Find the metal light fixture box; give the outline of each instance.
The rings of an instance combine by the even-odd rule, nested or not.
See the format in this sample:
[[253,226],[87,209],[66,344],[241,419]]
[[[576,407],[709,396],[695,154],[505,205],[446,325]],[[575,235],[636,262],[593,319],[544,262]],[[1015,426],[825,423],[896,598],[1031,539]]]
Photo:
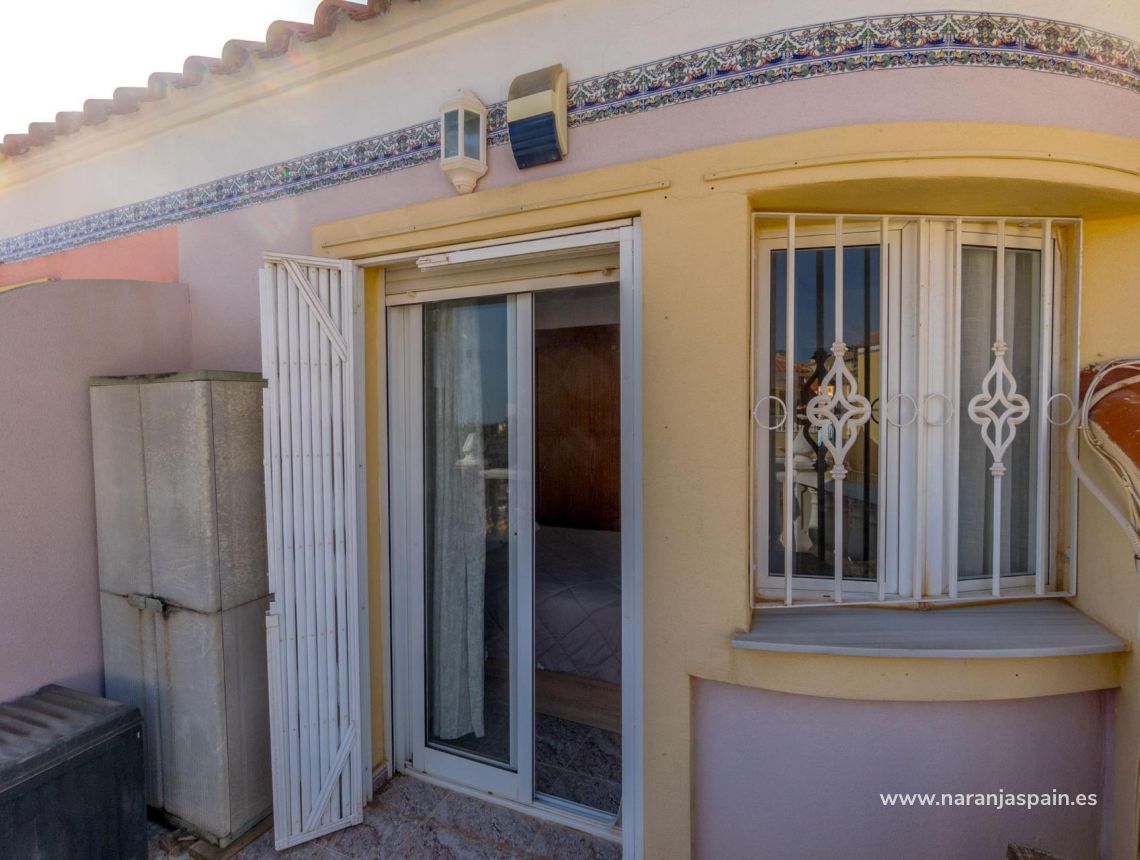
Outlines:
[[460,90],[455,98],[444,104],[440,110],[440,134],[441,168],[459,193],[464,194],[472,192],[478,180],[487,172],[486,153],[487,123],[487,110],[481,101],[468,90]]
[[516,165],[521,169],[562,160],[568,152],[567,133],[567,75],[562,66],[558,64],[516,77],[510,86],[507,107],[508,130]]

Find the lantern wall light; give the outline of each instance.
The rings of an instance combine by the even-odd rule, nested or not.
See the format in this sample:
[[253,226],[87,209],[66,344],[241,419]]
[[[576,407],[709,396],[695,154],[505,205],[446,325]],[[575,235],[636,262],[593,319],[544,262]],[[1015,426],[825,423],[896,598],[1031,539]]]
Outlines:
[[459,193],[466,194],[474,190],[477,182],[487,171],[486,141],[487,137],[487,110],[481,101],[468,90],[460,90],[455,97],[444,104],[440,110],[440,136],[441,168]]

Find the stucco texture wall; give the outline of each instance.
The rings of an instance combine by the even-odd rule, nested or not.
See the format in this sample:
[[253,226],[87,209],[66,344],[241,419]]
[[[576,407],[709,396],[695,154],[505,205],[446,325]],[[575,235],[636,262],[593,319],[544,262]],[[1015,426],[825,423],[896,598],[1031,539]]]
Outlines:
[[[704,803],[692,809],[697,769],[692,754],[710,739],[694,719],[693,678],[837,700],[927,702],[939,721],[960,713],[989,714],[983,703],[1089,692],[1093,699],[1121,682],[1116,657],[967,660],[887,659],[737,652],[729,645],[732,631],[748,626],[749,336],[751,212],[790,207],[808,211],[919,211],[984,215],[998,212],[1085,215],[1094,220],[1136,204],[1140,181],[1119,171],[1134,152],[1132,141],[1117,136],[999,124],[906,123],[804,132],[626,164],[322,226],[314,234],[315,250],[332,241],[348,256],[364,256],[639,214],[642,220],[644,408],[644,718],[645,856],[689,857],[695,834],[714,824],[703,813],[724,803],[744,814],[732,790],[705,784]],[[780,793],[785,773],[766,770],[762,753],[741,749],[738,766],[751,769],[755,794]],[[1102,722],[1087,722],[1073,711],[1065,724],[1084,749],[1103,749]],[[945,766],[964,756],[985,776],[994,776],[973,750],[945,743],[930,754]],[[833,807],[818,822],[833,835],[854,832],[858,815]],[[1046,734],[1053,712],[1027,705],[1017,712]],[[752,707],[733,698],[738,729],[746,725]],[[1115,792],[1121,809],[1134,808],[1134,788]],[[1130,640],[1132,629],[1113,629]]]
[[[456,198],[434,163],[178,225],[179,276],[190,285],[193,323],[181,364],[252,370],[260,368],[256,273],[263,250],[355,256],[519,233],[638,214],[643,225],[645,667],[644,768],[646,857],[686,857],[708,823],[693,813],[695,745],[709,740],[694,717],[693,679],[836,699],[960,702],[1042,697],[1110,688],[1120,680],[1119,666],[1111,659],[954,661],[886,660],[743,654],[729,647],[731,633],[749,624],[748,581],[750,214],[756,210],[1072,215],[1090,218],[1089,248],[1099,241],[1107,275],[1089,275],[1086,313],[1114,314],[1118,277],[1135,259],[1137,225],[1119,219],[1140,197],[1135,155],[1140,126],[1134,94],[1087,81],[1001,69],[916,69],[811,80],[711,99],[571,130],[571,156],[564,163],[519,173],[504,146],[491,150],[491,169],[473,196]],[[1136,595],[1120,589],[1119,606],[1104,597],[1102,617],[1122,636],[1135,636]],[[1113,770],[1120,808],[1135,810],[1135,769]],[[373,665],[382,666],[383,627],[373,601]],[[1121,712],[1119,740],[1135,745],[1140,721]],[[1110,581],[1125,587],[1119,554],[1105,541]],[[324,241],[380,231],[388,238],[326,248]],[[374,725],[383,725],[382,685],[374,674]],[[372,308],[370,344],[382,336],[381,313]],[[1130,343],[1126,322],[1112,322],[1120,345]],[[379,450],[380,421],[369,428],[370,450]],[[779,782],[757,779],[757,790],[779,791]],[[43,619],[48,606],[24,599]],[[1115,824],[1135,842],[1135,825]],[[385,585],[373,567],[374,596]],[[374,363],[370,391],[381,390]],[[839,832],[850,823],[842,818],[830,823]],[[373,520],[370,547],[383,523]],[[328,222],[364,215],[348,225]]]
[[[1140,138],[1140,113],[1132,109],[1132,94],[1087,81],[1037,74],[949,68],[936,71],[918,69],[807,80],[768,89],[753,90],[639,114],[570,131],[571,154],[566,161],[524,171],[515,168],[508,146],[491,147],[488,174],[479,182],[477,198],[489,191],[725,143],[776,137],[810,129],[839,128],[875,123],[917,122],[930,118],[932,100],[937,99],[940,116],[969,120],[1085,129]],[[395,211],[433,199],[465,209],[437,165],[433,163],[188,222],[178,226],[179,277],[190,285],[194,308],[193,365],[255,371],[260,368],[257,274],[263,252],[334,253],[311,245],[310,234],[315,225],[364,214]],[[773,163],[797,157],[792,147],[773,154]],[[1051,104],[1050,113],[1042,114],[1040,104]]]
[[[1083,259],[1084,275],[1081,326],[1082,361],[1087,364],[1115,357],[1140,355],[1140,226],[1140,216],[1086,220]],[[1078,571],[1080,575],[1076,605],[1121,636],[1135,643],[1140,629],[1140,565],[1134,558],[1125,535],[1090,494],[1082,490],[1079,497]],[[1114,769],[1114,790],[1122,802],[1117,805],[1112,831],[1116,855],[1132,857],[1138,852],[1137,835],[1140,830],[1140,798],[1136,795],[1140,777],[1140,664],[1133,650],[1122,667],[1120,695],[1116,699],[1117,736]],[[1089,455],[1083,459],[1103,488],[1120,497],[1113,478]]]
[[[1100,857],[1102,811],[1105,805],[1106,743],[1113,717],[1113,693],[1096,693],[994,702],[921,703],[907,702],[859,702],[792,695],[700,681],[694,687],[694,856],[722,860],[801,860],[812,856],[873,860],[886,857],[961,860],[1003,857],[1010,841],[1026,844],[1075,860]],[[890,806],[881,802],[881,793],[979,794],[1004,792],[1048,794],[1097,795],[1097,805],[999,809],[982,806]]]
[[[468,87],[488,104],[505,98],[512,77],[560,61],[574,81],[737,39],[860,16],[931,12],[929,0],[893,0],[889,3],[860,0],[804,0],[758,3],[753,0],[622,0],[424,0],[414,3],[398,0],[379,19],[340,28],[332,38],[292,44],[289,56],[252,63],[238,74],[209,77],[205,85],[172,92],[162,101],[142,104],[140,111],[58,139],[7,164],[0,178],[7,206],[0,207],[0,237],[212,181],[242,171],[430,120],[457,87]],[[1140,37],[1140,11],[1132,0],[1105,0],[1076,7],[1065,0],[1003,0],[998,7],[978,0],[960,0],[937,8],[1074,20],[1131,38]],[[1070,123],[1062,114],[1084,107],[1095,118],[1097,100],[1039,100],[1032,85],[1023,93],[1007,90],[1002,83],[1018,79],[1003,72],[987,75],[996,88],[973,99],[973,109],[1005,114],[1011,122],[1031,110],[1061,126]],[[790,112],[799,122],[840,125],[850,121],[833,116],[833,101],[803,100]],[[954,116],[967,91],[947,85],[926,101],[924,117]],[[862,112],[861,122],[882,119],[892,100],[847,100],[846,113]],[[656,144],[669,148],[689,131],[681,122]],[[778,126],[785,120],[775,107],[756,127]],[[829,77],[823,90],[846,88]],[[44,104],[45,115],[67,106]],[[373,207],[387,208],[383,197]]]
[[20,262],[0,264],[0,290],[12,285],[45,278],[56,280],[65,279],[121,279],[167,283],[178,281],[177,229],[173,226],[139,233]]
[[[794,160],[925,149],[933,153],[1004,151],[1082,154],[1082,141],[1053,133],[1057,127],[1104,133],[1119,141],[1140,137],[1140,119],[1130,93],[1086,81],[1033,73],[951,68],[840,76],[739,93],[573,129],[567,161],[523,172],[515,169],[507,146],[490,149],[490,169],[473,196],[458,198],[434,163],[178,225],[179,276],[190,285],[193,307],[192,366],[260,369],[257,272],[264,250],[309,254],[355,254],[519,232],[638,211],[644,222],[645,301],[646,497],[646,687],[654,691],[645,734],[653,749],[646,775],[654,793],[646,815],[651,847],[689,845],[689,676],[700,675],[805,692],[805,686],[858,697],[888,694],[874,666],[812,662],[811,658],[762,661],[733,654],[726,643],[731,630],[748,625],[748,424],[741,416],[749,395],[749,213],[757,208],[993,214],[1010,210],[1083,215],[1088,195],[1073,197],[1070,183],[1082,180],[1079,168],[1022,164],[1006,172],[1034,184],[1034,193],[986,179],[994,164],[940,167],[932,159],[892,173],[869,166],[843,169],[843,181],[876,183],[834,191],[809,170],[798,178],[759,176],[710,185],[699,179],[707,171],[786,166]],[[1040,661],[1027,673],[1019,665],[986,665],[967,675],[947,667],[923,667],[927,695],[938,689],[945,696],[1029,695],[1103,685],[1112,668]],[[571,198],[587,189],[628,187],[667,178],[675,183],[670,190],[589,207],[571,206],[483,225],[424,231],[423,225],[495,211],[517,204]],[[372,213],[380,226],[399,234],[381,248],[321,246],[333,232],[313,226]],[[378,604],[372,607],[374,759],[383,761],[383,631]],[[960,123],[1003,123],[979,128],[935,122],[914,133],[906,128],[929,118],[936,101],[939,116]],[[373,596],[387,587],[378,566],[370,574]],[[973,184],[946,185],[965,173],[982,177]],[[888,677],[901,677],[909,668],[895,660]],[[675,630],[689,633],[680,654]]]
[[189,366],[189,294],[185,285],[121,280],[70,280],[25,287],[0,294],[0,473],[3,477],[0,536],[0,701],[50,683],[61,683],[94,693],[103,692],[90,416],[87,381],[90,376],[182,370]]

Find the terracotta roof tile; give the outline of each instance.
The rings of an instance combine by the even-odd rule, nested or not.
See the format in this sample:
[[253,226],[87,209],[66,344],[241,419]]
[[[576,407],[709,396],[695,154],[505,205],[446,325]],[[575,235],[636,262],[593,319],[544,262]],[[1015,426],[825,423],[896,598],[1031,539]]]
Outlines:
[[[1090,414],[1091,418],[1114,444],[1138,466],[1140,466],[1140,384],[1134,384],[1110,393],[1094,407]],[[1122,368],[1107,375],[1100,387],[1105,387],[1135,374],[1132,370]],[[1081,378],[1082,395],[1095,374],[1091,368],[1082,371]]]
[[27,153],[31,148],[48,144],[58,136],[76,133],[84,126],[101,124],[110,116],[137,112],[140,104],[165,99],[171,88],[183,89],[200,85],[208,75],[230,75],[240,70],[251,60],[271,58],[287,53],[294,39],[303,42],[312,42],[331,35],[341,20],[363,21],[385,14],[393,0],[368,0],[361,2],[346,0],[323,0],[315,10],[313,23],[276,21],[268,26],[264,42],[232,39],[224,44],[219,58],[195,56],[187,57],[181,73],[157,72],[149,76],[147,87],[122,87],[115,90],[111,99],[88,99],[81,110],[57,113],[54,122],[35,122],[30,124],[26,133],[5,134],[0,145],[0,153],[9,158]]

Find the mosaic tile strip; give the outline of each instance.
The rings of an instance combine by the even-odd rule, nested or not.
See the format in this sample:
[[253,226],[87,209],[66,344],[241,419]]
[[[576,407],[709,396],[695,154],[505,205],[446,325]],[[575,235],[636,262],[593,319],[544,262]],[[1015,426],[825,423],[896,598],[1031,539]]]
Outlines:
[[[945,12],[929,14],[862,18],[784,30],[687,53],[572,83],[569,88],[569,125],[575,127],[722,94],[815,77],[881,69],[960,66],[1019,68],[1092,80],[1140,94],[1140,44],[1115,35],[1067,23],[1010,15]],[[0,262],[13,262],[399,170],[438,158],[439,124],[434,120],[200,185],[188,189],[0,240]],[[505,102],[488,107],[488,138],[491,146],[508,143]]]

